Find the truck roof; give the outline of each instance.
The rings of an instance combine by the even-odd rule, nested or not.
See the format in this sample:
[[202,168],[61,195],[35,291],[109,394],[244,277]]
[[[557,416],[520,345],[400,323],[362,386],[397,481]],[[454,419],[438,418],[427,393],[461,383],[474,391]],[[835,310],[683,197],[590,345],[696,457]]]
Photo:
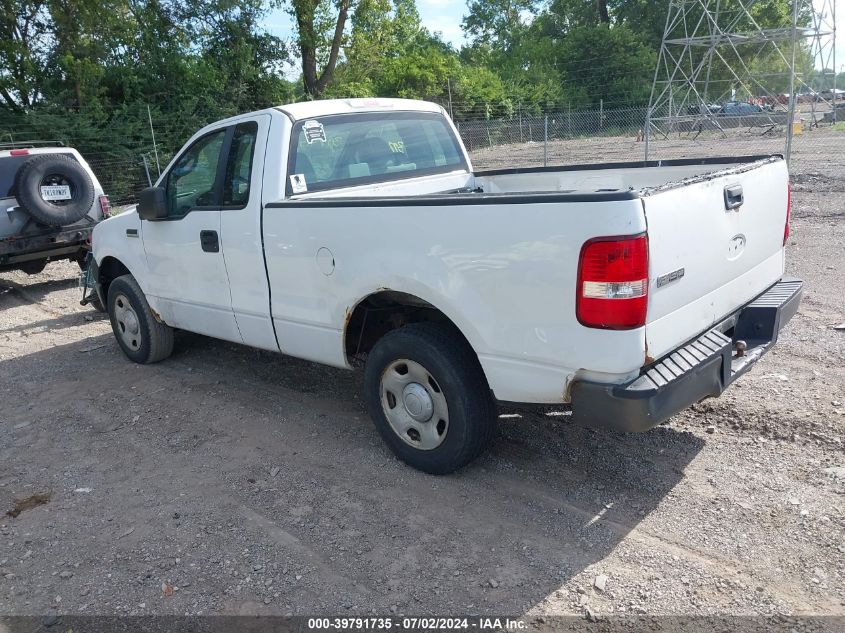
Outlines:
[[404,111],[438,113],[443,111],[440,105],[430,102],[416,100],[393,98],[356,98],[307,101],[278,106],[252,112],[238,114],[215,122],[205,126],[196,132],[191,139],[201,136],[211,129],[215,129],[241,121],[246,117],[264,113],[281,112],[295,121],[338,114],[349,114],[359,112],[379,112]]
[[441,112],[441,106],[434,103],[417,100],[390,98],[356,98],[354,99],[339,99],[308,101],[279,106],[278,109],[297,120],[330,115],[361,112],[408,111],[431,112]]

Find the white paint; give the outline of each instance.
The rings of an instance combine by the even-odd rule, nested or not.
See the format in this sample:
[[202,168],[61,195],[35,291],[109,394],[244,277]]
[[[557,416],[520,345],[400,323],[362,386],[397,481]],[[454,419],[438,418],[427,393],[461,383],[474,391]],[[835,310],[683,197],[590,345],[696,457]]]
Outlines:
[[[293,195],[293,199],[374,196],[406,198],[390,206],[316,207],[281,206],[261,209],[263,204],[283,199],[291,119],[367,110],[368,106],[340,101],[324,101],[272,109],[223,121],[198,132],[194,139],[213,129],[252,119],[260,123],[249,205],[244,210],[189,213],[185,221],[142,223],[134,212],[103,223],[94,231],[96,260],[115,255],[131,270],[166,323],[186,329],[345,368],[344,329],[349,312],[369,295],[385,288],[411,294],[435,306],[455,323],[476,351],[495,396],[503,400],[544,403],[565,402],[568,383],[577,378],[619,383],[636,376],[647,357],[662,354],[691,338],[768,287],[783,271],[782,241],[786,170],[782,162],[759,166],[735,176],[684,184],[662,192],[648,188],[719,170],[731,164],[705,166],[567,170],[476,177],[469,171],[403,179],[328,192]],[[647,326],[627,332],[585,328],[575,320],[577,262],[583,242],[597,236],[639,234],[648,231],[650,243],[650,300]],[[494,195],[522,192],[590,192],[609,189],[642,191],[643,198],[617,201],[511,203]],[[478,187],[488,194],[482,204],[418,206],[411,196]],[[721,193],[726,182],[744,184],[746,202],[739,213],[725,211]],[[221,235],[221,252],[216,259],[198,249],[199,229],[216,229]],[[416,110],[442,112],[438,105],[380,100],[370,111]],[[141,225],[147,256],[140,258],[124,235],[125,227]],[[739,233],[748,239],[743,255],[728,261],[730,240]],[[686,276],[658,290],[656,277],[683,266]]]

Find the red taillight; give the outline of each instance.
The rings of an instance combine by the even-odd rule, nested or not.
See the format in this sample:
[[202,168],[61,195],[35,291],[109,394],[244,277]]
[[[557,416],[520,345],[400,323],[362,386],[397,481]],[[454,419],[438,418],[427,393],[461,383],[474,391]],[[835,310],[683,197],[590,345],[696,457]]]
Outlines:
[[28,149],[14,149],[10,151],[10,155],[13,156],[22,156],[30,154]]
[[792,202],[792,189],[791,182],[788,182],[787,206],[786,211],[786,218],[784,232],[783,245],[785,246],[789,237],[790,233],[790,222]]
[[106,195],[99,195],[99,203],[101,210],[103,218],[109,218],[111,209],[109,200]]
[[603,237],[587,241],[582,248],[579,261],[576,312],[579,323],[588,327],[618,330],[633,329],[643,326],[646,321],[648,294],[648,241],[646,235],[629,237]]

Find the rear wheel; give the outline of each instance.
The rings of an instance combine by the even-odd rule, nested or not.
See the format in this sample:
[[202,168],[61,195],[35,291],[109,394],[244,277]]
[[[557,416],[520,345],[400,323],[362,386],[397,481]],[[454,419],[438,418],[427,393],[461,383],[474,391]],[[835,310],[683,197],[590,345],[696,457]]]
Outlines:
[[145,364],[158,362],[170,356],[173,348],[173,330],[167,325],[156,320],[139,285],[131,275],[124,275],[112,281],[108,291],[108,311],[113,331],[120,347],[128,358],[138,363]]
[[477,457],[489,444],[495,433],[495,405],[482,369],[473,351],[464,339],[450,327],[433,323],[421,323],[409,325],[389,333],[378,341],[368,356],[365,371],[365,394],[370,413],[383,439],[398,457],[413,467],[431,474],[446,474],[457,470]]
[[94,203],[95,191],[92,179],[79,162],[64,154],[38,154],[27,160],[16,173],[14,182],[15,194],[19,204],[26,211],[38,222],[48,226],[64,226],[75,223],[87,215]]

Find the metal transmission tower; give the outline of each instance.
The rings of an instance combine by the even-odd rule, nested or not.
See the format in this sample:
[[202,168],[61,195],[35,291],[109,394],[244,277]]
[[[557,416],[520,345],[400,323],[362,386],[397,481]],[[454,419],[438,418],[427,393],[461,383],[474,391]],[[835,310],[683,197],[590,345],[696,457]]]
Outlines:
[[[801,94],[811,103],[812,125],[817,123],[816,112],[828,111],[835,121],[836,113],[835,0],[792,0],[790,24],[776,28],[763,28],[755,17],[766,12],[767,0],[670,0],[661,48],[656,69],[645,129],[646,160],[649,156],[650,141],[674,133],[696,136],[704,131],[726,132],[726,128],[741,126],[741,116],[730,116],[730,111],[720,107],[725,102],[751,102],[764,108],[753,120],[763,132],[771,133],[780,127],[785,128],[787,159],[791,150],[794,114]],[[822,87],[815,91],[810,84],[820,71]],[[747,106],[734,105],[735,114],[742,115]]]

